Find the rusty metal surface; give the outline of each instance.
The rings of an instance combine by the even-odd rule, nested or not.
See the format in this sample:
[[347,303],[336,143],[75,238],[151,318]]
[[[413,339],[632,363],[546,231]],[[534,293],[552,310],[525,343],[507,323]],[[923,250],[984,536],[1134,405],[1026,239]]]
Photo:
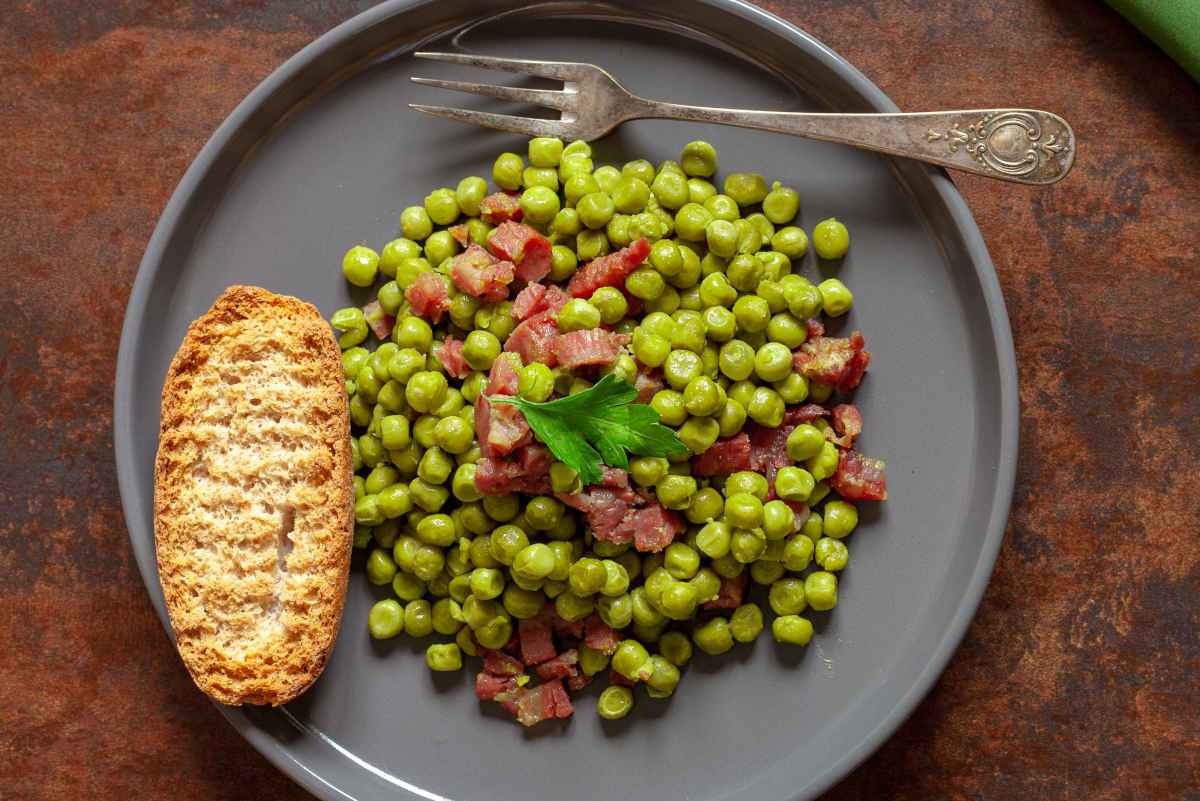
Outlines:
[[[882,750],[826,796],[831,801],[1197,799],[1200,785],[1200,478],[1200,161],[1200,88],[1117,15],[1099,4],[1046,0],[959,2],[924,0],[764,0],[763,5],[811,32],[850,59],[907,110],[1013,102],[1057,110],[1074,123],[1082,146],[1073,175],[1048,190],[1005,186],[970,176],[956,178],[991,248],[1012,318],[1021,380],[1023,449],[1008,536],[979,615],[937,688]],[[365,4],[346,0],[199,2],[32,0],[7,5],[0,28],[0,482],[0,797],[44,801],[81,797],[204,800],[306,797],[239,738],[194,688],[159,627],[133,563],[118,502],[111,448],[111,385],[122,313],[142,250],[172,189],[211,131],[249,90],[288,55]]]

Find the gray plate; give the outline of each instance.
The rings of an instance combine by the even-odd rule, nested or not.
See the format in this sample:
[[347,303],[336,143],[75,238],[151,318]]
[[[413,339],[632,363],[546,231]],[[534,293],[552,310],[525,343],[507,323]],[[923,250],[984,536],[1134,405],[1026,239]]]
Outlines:
[[[685,141],[703,137],[717,145],[725,169],[757,170],[801,189],[804,227],[832,214],[848,222],[855,243],[839,273],[855,291],[856,306],[844,327],[862,327],[875,360],[857,398],[867,425],[861,449],[889,460],[891,501],[865,507],[835,612],[815,615],[818,635],[806,650],[777,649],[768,636],[720,660],[697,659],[671,702],[642,701],[631,719],[603,724],[591,709],[596,687],[584,692],[573,720],[525,731],[473,699],[470,673],[433,677],[409,640],[382,646],[368,640],[364,619],[375,594],[357,572],[352,577],[344,627],[328,668],[313,690],[284,710],[224,710],[233,725],[275,764],[322,799],[422,798],[467,801],[733,800],[810,799],[847,773],[891,734],[935,681],[967,627],[994,564],[1010,502],[1017,444],[1017,400],[1013,350],[1003,301],[985,246],[960,196],[940,170],[777,135],[678,123],[637,121],[597,145],[601,160],[674,158]],[[607,66],[634,92],[681,102],[777,109],[896,110],[880,90],[824,46],[767,13],[731,0],[548,4],[480,23],[523,2],[388,2],[342,25],[303,50],[258,87],[219,129],[185,175],[150,242],[128,306],[116,376],[115,442],[123,504],[136,557],[157,610],[166,620],[152,549],[152,475],[162,379],[190,320],[201,314],[227,284],[247,282],[310,299],[326,314],[352,300],[337,265],[348,243],[382,244],[396,233],[399,209],[467,173],[486,174],[497,151],[524,148],[520,140],[406,112],[407,101],[445,102],[446,96],[408,84],[410,74],[464,75],[446,65],[416,62],[407,55],[418,45],[458,46],[496,54],[583,60]],[[810,256],[802,269],[811,278],[821,272]]]

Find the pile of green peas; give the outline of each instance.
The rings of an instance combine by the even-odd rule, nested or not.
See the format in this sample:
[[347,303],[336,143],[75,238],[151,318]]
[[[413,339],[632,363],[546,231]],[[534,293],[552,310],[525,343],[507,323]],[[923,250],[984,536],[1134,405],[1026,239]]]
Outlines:
[[[566,304],[557,321],[562,332],[606,326],[631,335],[630,349],[605,370],[633,383],[641,366],[660,370],[664,384],[649,402],[689,450],[677,458],[636,457],[628,465],[631,480],[688,521],[687,533],[660,553],[642,553],[595,538],[582,517],[554,496],[483,496],[473,481],[480,452],[474,429],[474,407],[493,365],[515,325],[509,300],[489,304],[447,285],[452,300],[446,320],[435,327],[411,311],[403,292],[424,272],[445,275],[462,246],[447,227],[484,246],[493,228],[479,216],[489,183],[477,175],[434,191],[400,214],[400,235],[377,252],[360,244],[347,250],[342,265],[345,278],[359,288],[379,285],[376,304],[335,312],[353,430],[356,548],[366,551],[365,577],[386,596],[370,609],[367,628],[374,638],[438,636],[425,658],[432,671],[459,671],[464,657],[508,644],[520,620],[537,616],[548,602],[568,622],[596,614],[625,637],[612,657],[579,645],[579,667],[590,677],[610,668],[658,699],[673,693],[695,648],[714,656],[757,638],[767,625],[762,606],[750,600],[725,614],[702,609],[743,573],[764,592],[774,640],[805,646],[814,634],[806,610],[827,611],[837,604],[837,575],[849,562],[845,538],[857,527],[856,507],[832,494],[829,482],[839,458],[823,420],[800,425],[785,440],[792,465],[780,468],[772,486],[763,475],[746,471],[715,478],[692,476],[690,459],[752,423],[778,428],[788,405],[828,401],[834,391],[793,371],[793,352],[806,342],[808,318],[845,315],[854,303],[850,290],[836,277],[813,284],[798,272],[811,240],[796,220],[801,200],[796,190],[752,173],[730,173],[717,189],[717,151],[705,141],[688,142],[677,161],[595,165],[589,144],[536,137],[525,155],[502,153],[492,166],[492,185],[518,196],[524,219],[552,242],[552,282],[565,283],[581,264],[645,237],[651,254],[619,290],[608,286]],[[540,402],[590,387],[587,376],[518,360],[519,395]],[[841,259],[849,249],[846,225],[831,217],[813,227],[811,245],[821,259]],[[626,686],[610,685],[598,696],[598,714],[611,720],[629,714],[635,694]],[[451,378],[438,358],[439,344],[450,335],[462,340],[469,376]],[[554,492],[579,491],[578,475],[569,466],[555,462],[549,471]],[[368,314],[395,318],[390,338],[372,350],[362,347],[375,320]],[[788,501],[821,507],[803,520]],[[631,317],[629,297],[638,299],[645,310]]]

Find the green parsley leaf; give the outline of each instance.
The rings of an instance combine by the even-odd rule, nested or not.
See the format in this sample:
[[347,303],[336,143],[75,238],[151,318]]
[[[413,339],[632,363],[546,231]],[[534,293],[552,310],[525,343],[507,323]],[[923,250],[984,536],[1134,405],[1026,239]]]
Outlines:
[[547,445],[556,458],[577,471],[584,486],[601,481],[603,464],[625,469],[629,466],[627,453],[659,457],[687,451],[673,430],[661,424],[659,414],[650,406],[633,402],[637,393],[631,385],[611,375],[606,375],[593,386],[577,394],[540,403],[512,396],[490,396],[490,402],[514,404],[521,410],[537,439]]

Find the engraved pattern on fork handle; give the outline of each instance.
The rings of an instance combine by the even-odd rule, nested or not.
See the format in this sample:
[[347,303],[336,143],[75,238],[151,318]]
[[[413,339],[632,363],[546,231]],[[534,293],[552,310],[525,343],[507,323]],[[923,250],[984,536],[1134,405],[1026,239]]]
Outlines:
[[1052,183],[1062,178],[1072,166],[1075,153],[1075,137],[1070,127],[1059,115],[1032,109],[994,109],[915,113],[871,114],[842,114],[777,112],[685,106],[642,99],[645,104],[633,117],[657,117],[711,122],[781,132],[919,160],[985,176],[1020,183],[1036,185]]

